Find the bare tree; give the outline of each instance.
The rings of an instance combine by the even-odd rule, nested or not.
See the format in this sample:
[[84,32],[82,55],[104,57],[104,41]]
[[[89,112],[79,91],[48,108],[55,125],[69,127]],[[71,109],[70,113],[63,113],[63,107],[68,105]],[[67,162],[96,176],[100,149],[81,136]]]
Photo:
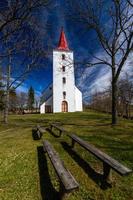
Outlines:
[[[133,106],[132,108],[133,100],[133,84],[132,79],[130,75],[126,73],[124,77],[123,77],[119,80],[117,85],[118,91],[118,96],[117,107],[118,115],[122,117],[130,118],[131,120],[132,116],[132,112]],[[110,87],[102,92],[97,92],[97,91],[93,93],[91,101],[89,105],[89,107],[95,110],[104,112],[109,113],[111,113],[111,95],[112,91],[111,85]]]
[[[23,29],[25,26],[25,22],[27,21],[31,22],[31,20],[33,16],[33,12],[39,8],[43,6],[45,8],[48,6],[50,1],[48,0],[29,0],[25,1],[21,0],[7,0],[0,8],[0,31],[1,35],[0,40],[1,41],[15,33],[19,30],[23,30]],[[5,30],[7,30],[8,29],[7,33]]]
[[119,81],[118,84],[118,99],[119,97],[118,105],[119,114],[121,110],[121,115],[124,116],[128,117],[126,118],[131,118],[131,107],[133,99],[133,83],[130,79],[130,77],[127,73],[126,76]]
[[133,6],[133,2],[130,1],[132,0],[127,0],[127,1],[132,8]]
[[22,92],[18,94],[17,95],[17,99],[18,99],[17,103],[19,110],[20,108],[21,113],[25,112],[24,111],[25,108],[26,110],[27,105],[27,100],[28,96],[27,98],[27,93]]
[[3,85],[3,81],[2,76],[1,65],[0,67],[0,110],[1,112],[4,108],[4,102],[2,97],[3,97],[4,92]]
[[91,102],[90,104],[90,108],[91,108],[98,111],[109,113],[111,112],[111,95],[110,88],[102,92],[98,92],[96,91],[92,96]]
[[[4,77],[5,75],[5,91],[4,96],[5,100],[4,121],[6,123],[8,122],[9,98],[9,92],[12,87],[16,88],[20,86],[25,80],[31,71],[36,67],[37,67],[41,58],[46,56],[46,50],[44,53],[44,49],[39,39],[39,23],[37,23],[36,18],[37,12],[39,8],[43,6],[46,10],[49,5],[49,0],[30,0],[26,1],[19,0],[11,1],[5,4],[3,9],[0,9],[0,40],[4,51],[0,53],[0,58],[4,60],[6,59],[7,65],[6,71]],[[19,62],[18,67],[14,67],[14,60],[16,56],[18,60],[22,60],[22,62]],[[22,69],[21,64],[23,67]],[[46,25],[45,28],[46,30]]]
[[9,92],[9,111],[12,111],[10,112],[15,113],[17,109],[17,94],[15,89],[13,88],[11,88]]
[[107,1],[95,0],[96,1],[89,0],[81,1],[77,1],[71,0],[71,6],[74,10],[73,16],[71,16],[73,20],[77,20],[78,24],[80,22],[84,27],[84,29],[89,31],[92,30],[96,32],[96,38],[100,45],[104,53],[104,56],[97,56],[92,54],[94,63],[88,60],[86,66],[91,67],[96,66],[105,65],[110,67],[112,72],[112,124],[117,124],[117,84],[119,77],[124,65],[125,65],[128,58],[133,49],[133,9],[131,1],[125,0],[126,1],[120,0],[112,0],[108,2]]

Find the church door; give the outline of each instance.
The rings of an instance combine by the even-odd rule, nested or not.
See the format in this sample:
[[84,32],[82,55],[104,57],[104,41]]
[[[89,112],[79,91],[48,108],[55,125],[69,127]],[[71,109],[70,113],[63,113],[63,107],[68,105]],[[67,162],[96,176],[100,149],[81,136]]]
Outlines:
[[67,101],[62,101],[62,112],[68,112],[68,105]]
[[52,111],[52,109],[50,105],[46,105],[45,108],[45,113],[51,113]]

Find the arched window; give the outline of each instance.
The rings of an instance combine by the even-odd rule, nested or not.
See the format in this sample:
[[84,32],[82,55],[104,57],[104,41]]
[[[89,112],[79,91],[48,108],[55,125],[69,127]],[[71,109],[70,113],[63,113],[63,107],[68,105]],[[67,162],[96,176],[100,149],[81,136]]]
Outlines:
[[62,60],[65,60],[65,54],[62,54]]
[[66,93],[67,92],[63,91],[63,96],[64,100],[66,97]]
[[64,73],[66,69],[65,68],[67,67],[63,66],[62,65],[62,70]]
[[66,82],[66,78],[64,76],[62,80],[63,82],[64,85]]
[[62,108],[62,112],[68,112],[68,105],[67,101],[62,101],[62,106],[61,104]]

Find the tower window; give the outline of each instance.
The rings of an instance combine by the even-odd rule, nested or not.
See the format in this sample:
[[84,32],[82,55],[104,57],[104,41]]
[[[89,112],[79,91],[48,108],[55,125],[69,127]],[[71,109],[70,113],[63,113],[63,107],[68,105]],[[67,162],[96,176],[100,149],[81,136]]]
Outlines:
[[64,76],[63,78],[62,81],[63,79],[63,84],[67,83],[66,82],[66,78]]
[[62,66],[62,71],[65,72],[66,68],[65,70],[65,66]]
[[62,54],[62,60],[65,60],[65,54]]
[[63,91],[63,96],[64,100],[66,97],[66,93],[67,92]]

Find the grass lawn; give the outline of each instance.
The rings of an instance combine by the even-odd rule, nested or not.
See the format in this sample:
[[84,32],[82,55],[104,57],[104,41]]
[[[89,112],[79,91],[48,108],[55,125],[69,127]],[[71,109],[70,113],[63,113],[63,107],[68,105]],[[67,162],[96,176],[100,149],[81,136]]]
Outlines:
[[[119,161],[129,168],[133,169],[133,121],[129,121],[125,119],[120,119],[119,125],[112,127],[110,123],[111,119],[110,115],[108,115],[90,111],[91,112],[76,113],[33,115],[14,115],[9,117],[9,125],[0,125],[0,200],[58,200],[57,196],[59,189],[59,183],[54,170],[47,156],[43,153],[41,140],[33,140],[32,135],[32,128],[38,124],[46,126],[53,121],[60,121],[65,129],[76,134],[85,140],[93,144]],[[116,172],[112,171],[112,187],[105,189],[101,188],[100,176],[99,173],[102,173],[102,163],[90,154],[76,144],[75,148],[73,150],[68,146],[71,142],[70,138],[64,136],[57,138],[47,132],[47,133],[43,135],[43,139],[49,140],[60,155],[60,156],[64,161],[65,165],[73,175],[80,185],[79,190],[76,191],[68,195],[67,200],[133,200],[133,173],[125,177],[119,176]]]

